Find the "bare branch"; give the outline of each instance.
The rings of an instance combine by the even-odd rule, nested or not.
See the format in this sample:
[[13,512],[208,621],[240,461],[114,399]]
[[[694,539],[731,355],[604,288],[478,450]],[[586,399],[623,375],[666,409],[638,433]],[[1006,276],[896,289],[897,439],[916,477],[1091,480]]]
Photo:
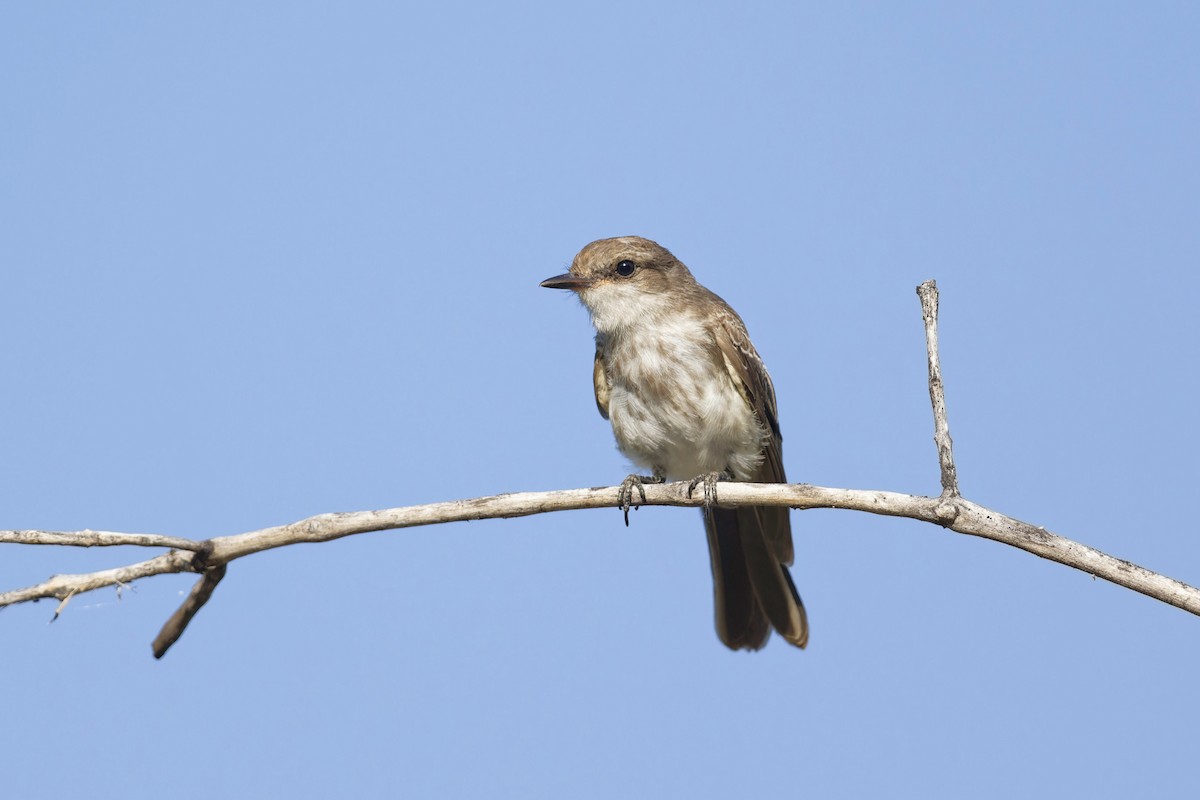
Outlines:
[[[557,511],[616,507],[619,487],[518,493],[373,511],[324,514],[289,524],[195,543],[197,550],[205,543],[212,546],[204,568],[197,564],[193,553],[174,551],[127,567],[80,575],[60,575],[35,586],[0,594],[0,607],[50,597],[59,598],[153,575],[184,572],[218,566],[254,553],[293,544],[327,541],[357,534],[450,522],[515,517]],[[957,497],[923,497],[892,492],[819,487],[801,484],[761,484],[722,482],[718,487],[721,506],[787,506],[798,509],[837,508],[919,520],[946,527],[957,532],[995,540],[1085,572],[1200,615],[1200,590],[1188,585]],[[688,498],[686,481],[662,485],[646,485],[646,506],[701,506],[705,500],[700,496]]]
[[[94,546],[130,545],[173,548],[167,553],[128,566],[84,574],[54,576],[40,584],[0,594],[0,607],[47,598],[60,600],[55,619],[73,595],[113,585],[120,587],[137,579],[160,574],[194,572],[202,575],[181,607],[170,617],[152,646],[156,657],[161,657],[179,637],[225,575],[227,563],[258,552],[294,544],[322,542],[357,534],[450,522],[517,517],[563,510],[620,507],[620,487],[518,493],[373,511],[324,514],[285,525],[200,541],[148,534],[100,532],[0,531],[0,543]],[[944,397],[937,340],[938,292],[932,279],[918,287],[926,335],[930,394],[941,473],[942,494],[935,498],[880,491],[829,488],[798,484],[719,483],[720,506],[785,506],[799,509],[838,508],[926,521],[965,534],[991,539],[1060,563],[1200,615],[1200,590],[1181,582],[978,505],[960,496]],[[687,482],[643,486],[642,505],[702,506],[703,496],[688,497]]]
[[916,288],[921,302],[927,347],[929,391],[934,414],[935,430],[934,437],[939,457],[943,495],[955,497],[960,495],[945,402],[938,347],[938,292],[935,280],[927,280]]
[[109,586],[126,584],[138,579],[157,575],[190,571],[191,554],[175,550],[148,560],[123,567],[90,573],[56,575],[42,583],[21,589],[0,593],[0,607],[49,598],[62,600],[73,594],[95,590]]
[[177,537],[154,534],[130,533],[121,533],[87,530],[75,532],[43,531],[35,530],[0,530],[0,543],[76,546],[80,547],[119,546],[127,545],[170,548],[186,550],[198,550],[202,544],[193,540]]

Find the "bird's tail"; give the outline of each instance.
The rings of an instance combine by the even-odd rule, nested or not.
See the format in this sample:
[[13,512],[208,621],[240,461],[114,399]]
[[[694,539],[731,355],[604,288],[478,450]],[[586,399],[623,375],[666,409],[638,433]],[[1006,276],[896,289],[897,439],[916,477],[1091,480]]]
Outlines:
[[785,563],[773,550],[772,542],[790,541],[790,522],[787,508],[746,507],[731,509],[714,507],[702,510],[709,545],[714,583],[715,618],[718,636],[731,649],[757,650],[765,645],[772,627],[791,644],[804,648],[808,640],[808,625],[805,610]]

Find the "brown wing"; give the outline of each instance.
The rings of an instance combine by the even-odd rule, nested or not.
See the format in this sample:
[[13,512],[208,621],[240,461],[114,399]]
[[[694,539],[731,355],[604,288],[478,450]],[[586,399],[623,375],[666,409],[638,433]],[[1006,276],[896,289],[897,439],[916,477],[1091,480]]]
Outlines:
[[[709,533],[723,539],[730,533],[738,538],[755,600],[774,628],[790,643],[803,648],[808,642],[808,624],[805,609],[787,569],[794,559],[789,508],[765,507],[743,507],[736,510],[732,520],[715,519]],[[761,482],[786,482],[782,461],[782,438],[777,418],[775,394],[771,380],[740,318],[721,301],[722,312],[714,336],[731,379],[764,428],[763,461],[754,475],[744,478]],[[721,633],[721,620],[718,616],[718,629]]]
[[[715,326],[715,337],[731,379],[765,428],[764,459],[757,472],[751,479],[758,482],[787,483],[782,458],[782,437],[777,417],[775,393],[772,382],[761,359],[755,349],[740,318],[722,302],[723,312],[719,325]],[[788,508],[758,508],[764,523],[764,530],[772,552],[781,563],[791,566],[794,556]]]
[[594,363],[593,379],[596,402],[599,412],[605,420],[609,419],[610,382],[607,373],[603,357],[603,340],[597,335]]

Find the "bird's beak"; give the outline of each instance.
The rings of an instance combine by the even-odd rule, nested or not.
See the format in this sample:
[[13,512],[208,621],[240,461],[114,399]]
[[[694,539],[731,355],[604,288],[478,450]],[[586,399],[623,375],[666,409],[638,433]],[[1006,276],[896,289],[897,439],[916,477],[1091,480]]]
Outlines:
[[541,282],[540,286],[547,288],[566,289],[576,291],[587,288],[592,284],[591,279],[568,272],[560,275],[549,278]]

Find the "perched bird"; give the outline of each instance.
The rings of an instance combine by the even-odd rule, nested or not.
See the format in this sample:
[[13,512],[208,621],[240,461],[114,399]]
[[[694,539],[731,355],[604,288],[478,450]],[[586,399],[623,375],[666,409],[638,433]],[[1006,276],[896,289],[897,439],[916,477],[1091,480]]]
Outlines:
[[[580,250],[567,273],[544,280],[541,287],[573,290],[589,312],[597,334],[593,379],[600,414],[610,421],[621,452],[652,475],[630,475],[622,485],[621,500],[627,511],[633,492],[644,482],[691,479],[691,489],[702,483],[710,499],[718,479],[759,482],[786,482],[773,384],[739,317],[722,299],[698,283],[686,266],[660,245],[645,238],[630,236],[596,240]],[[809,639],[806,613],[787,568],[794,561],[789,509],[777,507],[722,508],[714,502],[702,508],[711,558],[717,635],[731,649],[757,650],[765,645],[772,627],[789,642],[803,649]]]

